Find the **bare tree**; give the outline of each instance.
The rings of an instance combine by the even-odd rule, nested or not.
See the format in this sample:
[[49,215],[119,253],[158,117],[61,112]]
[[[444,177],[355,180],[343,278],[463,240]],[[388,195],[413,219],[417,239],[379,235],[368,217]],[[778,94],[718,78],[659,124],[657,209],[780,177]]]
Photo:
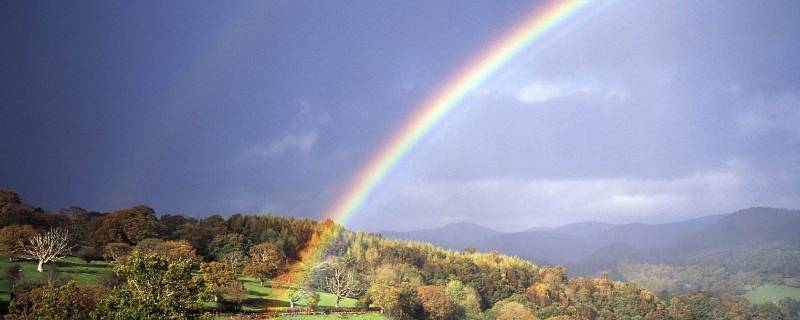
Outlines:
[[44,272],[43,264],[63,259],[72,247],[72,239],[68,230],[64,228],[54,228],[43,234],[38,234],[33,236],[26,241],[20,239],[19,242],[23,252],[38,260],[37,272]]
[[352,271],[344,264],[338,261],[332,263],[328,262],[325,263],[326,274],[321,284],[323,289],[336,296],[336,306],[338,309],[341,298],[346,297],[353,297],[362,293],[363,289],[361,282],[353,271]]

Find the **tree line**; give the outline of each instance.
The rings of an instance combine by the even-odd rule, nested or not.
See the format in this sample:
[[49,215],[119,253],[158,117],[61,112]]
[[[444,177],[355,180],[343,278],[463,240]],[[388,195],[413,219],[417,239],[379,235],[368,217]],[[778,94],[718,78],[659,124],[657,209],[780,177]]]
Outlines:
[[[113,267],[114,275],[95,285],[81,285],[71,282],[15,285],[7,319],[196,319],[205,317],[209,302],[224,310],[238,310],[246,293],[240,280],[240,276],[252,276],[265,285],[287,289],[290,306],[305,300],[304,308],[314,308],[319,301],[318,290],[334,294],[337,303],[345,297],[356,299],[362,307],[372,306],[392,319],[798,319],[800,304],[793,300],[754,306],[740,296],[702,292],[677,295],[657,295],[632,283],[613,281],[606,275],[596,278],[569,278],[565,268],[558,266],[538,266],[524,259],[488,252],[446,250],[426,243],[388,239],[376,234],[347,231],[329,220],[323,221],[266,215],[234,214],[226,218],[216,215],[200,219],[178,214],[157,215],[151,207],[139,206],[106,212],[95,212],[76,207],[49,212],[23,203],[16,191],[0,190],[0,251],[6,252],[11,260],[34,259],[46,273],[49,263],[69,255],[89,261],[105,260]],[[323,254],[322,261],[303,270],[313,275],[307,284],[296,285],[289,265],[298,263],[303,251],[332,229],[342,230]],[[34,255],[38,243],[48,255]],[[65,245],[57,245],[62,238],[67,240]],[[14,278],[13,267],[7,276]]]

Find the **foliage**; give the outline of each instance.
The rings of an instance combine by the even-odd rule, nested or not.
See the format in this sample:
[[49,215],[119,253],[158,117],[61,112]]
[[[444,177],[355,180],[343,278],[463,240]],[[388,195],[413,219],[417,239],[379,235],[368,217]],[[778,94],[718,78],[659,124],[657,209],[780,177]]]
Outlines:
[[210,242],[216,237],[228,233],[229,229],[225,220],[220,215],[213,215],[198,221],[190,219],[185,219],[191,222],[180,225],[172,236],[173,238],[188,241],[195,250],[202,256],[207,256]]
[[138,206],[128,209],[119,209],[104,217],[97,228],[93,233],[93,241],[99,248],[109,243],[125,243],[133,245],[144,239],[158,237],[160,233],[161,227],[155,216],[155,211],[151,208],[144,206]]
[[456,304],[454,312],[454,317],[461,319],[477,320],[482,318],[482,315],[480,305],[480,297],[475,289],[464,285],[461,281],[453,279],[449,281],[446,286],[445,289],[448,295]]
[[95,286],[79,286],[73,281],[71,281],[60,287],[50,286],[39,289],[34,289],[20,295],[14,299],[9,309],[9,315],[5,318],[10,319],[50,319],[54,320],[63,319],[90,319],[90,314],[100,300],[109,293],[107,290],[101,287]]
[[315,291],[307,291],[305,296],[306,304],[309,308],[314,309],[318,306],[321,300],[321,297],[319,293]]
[[250,242],[244,235],[237,233],[228,233],[228,234],[216,236],[209,244],[209,258],[216,261],[224,261],[233,265],[238,269],[243,268],[244,259],[251,246]]
[[276,277],[283,268],[285,263],[285,258],[282,252],[274,245],[270,243],[262,243],[252,247],[249,251],[249,255],[245,261],[244,266],[244,274],[250,275],[259,279],[263,287],[265,279]]
[[447,294],[441,287],[432,285],[417,287],[417,295],[421,305],[428,319],[440,320],[449,319],[456,309],[453,302]]
[[493,306],[490,310],[487,311],[487,318],[494,320],[536,320],[538,319],[531,310],[531,309],[520,303],[512,301],[501,301]]
[[157,238],[150,238],[140,241],[134,248],[142,253],[153,253],[172,260],[189,260],[196,263],[200,260],[193,247],[186,240],[169,240],[165,241]]
[[238,303],[243,300],[246,293],[243,285],[238,281],[236,273],[233,266],[229,264],[220,262],[213,261],[201,264],[200,271],[202,275],[206,290],[213,298],[214,302],[221,302],[226,294],[228,296]]
[[94,313],[99,319],[161,319],[165,318],[188,319],[198,318],[202,313],[202,306],[205,296],[205,286],[201,276],[193,276],[191,271],[192,261],[184,259],[172,260],[153,254],[143,254],[135,250],[125,262],[115,266],[114,271],[127,280],[125,286],[117,289],[107,298],[102,301]]
[[10,259],[12,260],[16,257],[24,253],[23,249],[24,247],[20,242],[21,239],[31,239],[39,234],[40,232],[30,225],[10,225],[0,229],[0,251],[8,253]]
[[106,244],[103,248],[102,255],[104,259],[108,261],[119,262],[123,262],[126,257],[133,251],[133,247],[132,247],[126,243],[115,242]]

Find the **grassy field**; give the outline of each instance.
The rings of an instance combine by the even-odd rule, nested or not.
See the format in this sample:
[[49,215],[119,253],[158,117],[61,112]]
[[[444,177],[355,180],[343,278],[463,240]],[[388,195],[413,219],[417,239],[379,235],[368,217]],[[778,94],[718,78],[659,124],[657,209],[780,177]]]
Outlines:
[[[61,275],[80,284],[96,284],[106,275],[112,272],[107,263],[96,261],[87,264],[84,260],[72,257],[51,264],[45,265],[45,268],[56,266]],[[246,311],[259,311],[267,307],[288,307],[290,303],[283,298],[283,289],[272,288],[269,282],[262,288],[256,279],[243,277],[242,281],[247,291],[247,296],[242,308]],[[7,277],[7,271],[12,264],[4,253],[0,253],[0,304],[8,304],[11,290]],[[46,274],[36,272],[36,263],[32,261],[16,261],[22,268],[23,279],[35,281],[42,280]],[[329,293],[319,292],[320,296],[319,307],[335,307],[335,296]],[[340,307],[354,307],[358,301],[354,299],[344,298],[340,303]],[[353,316],[352,319],[376,319],[374,318]],[[307,318],[310,319],[334,319],[331,315],[326,318]],[[304,306],[306,301],[301,301],[295,305]]]
[[[45,268],[56,266],[61,275],[69,279],[75,280],[78,284],[97,284],[103,276],[111,273],[110,268],[103,262],[94,261],[88,264],[79,258],[69,257],[60,261],[45,265]],[[5,253],[0,253],[0,304],[7,304],[9,301],[11,288],[7,276],[7,271],[12,264]],[[19,264],[22,268],[22,275],[23,279],[33,281],[40,281],[44,278],[45,274],[36,271],[36,263],[33,261],[17,261],[12,263]]]
[[800,300],[800,288],[795,288],[786,286],[767,284],[759,287],[746,293],[745,297],[752,303],[758,304],[768,302],[776,303],[787,297],[789,297]]
[[[265,283],[266,287],[261,287],[257,279],[244,277],[243,276],[242,281],[248,294],[246,299],[243,304],[244,311],[256,311],[261,310],[266,307],[289,307],[289,302],[285,300],[284,289],[272,288],[270,283]],[[335,296],[329,293],[319,292],[320,296],[319,307],[331,307],[335,306]],[[357,300],[348,298],[343,298],[340,302],[340,307],[355,307]],[[305,306],[306,302],[302,300],[295,306]]]

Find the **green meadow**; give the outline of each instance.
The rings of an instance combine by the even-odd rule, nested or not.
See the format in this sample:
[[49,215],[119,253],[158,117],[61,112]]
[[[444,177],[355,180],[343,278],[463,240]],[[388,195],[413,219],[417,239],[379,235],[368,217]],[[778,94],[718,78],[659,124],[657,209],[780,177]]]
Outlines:
[[[112,273],[111,269],[105,262],[95,261],[89,263],[74,257],[69,257],[60,261],[45,265],[45,269],[55,266],[63,278],[75,280],[78,284],[95,284],[100,283],[103,277]],[[248,293],[243,304],[243,311],[257,312],[269,307],[288,307],[289,303],[281,294],[281,290],[271,287],[271,283],[267,282],[263,288],[256,279],[247,277],[240,278]],[[36,272],[36,263],[32,261],[20,261],[10,262],[6,254],[0,253],[0,304],[9,304],[11,287],[6,274],[12,263],[22,266],[22,276],[24,280],[35,281],[43,281],[45,273]],[[337,316],[315,316],[289,317],[296,319],[383,319],[376,315],[355,315],[344,318]],[[329,293],[319,292],[320,296],[319,307],[335,307],[335,296]],[[358,300],[347,298],[340,300],[340,307],[355,307]],[[302,300],[295,306],[303,306],[307,303]]]
[[[247,292],[247,297],[243,304],[243,311],[260,311],[267,307],[289,307],[289,302],[285,300],[280,289],[273,288],[269,282],[266,282],[266,287],[261,287],[257,279],[246,277],[239,278],[243,283]],[[335,296],[329,293],[319,292],[320,296],[319,307],[331,307],[335,306]],[[358,300],[347,298],[343,298],[340,302],[340,307],[355,307]],[[306,302],[302,300],[294,306],[305,306]]]
[[787,286],[768,284],[767,285],[763,285],[747,292],[745,296],[751,303],[758,304],[769,302],[777,303],[786,298],[800,299],[800,288],[796,288]]
[[[56,266],[61,275],[69,279],[75,280],[78,284],[98,284],[103,277],[112,273],[107,264],[103,262],[95,261],[87,263],[79,258],[69,257],[54,263],[47,264],[45,268]],[[8,280],[7,271],[12,264],[5,253],[0,253],[0,304],[8,304],[10,298],[11,286]],[[22,269],[22,279],[32,281],[44,281],[45,273],[36,272],[36,263],[33,261],[15,261],[14,264],[19,264]]]

